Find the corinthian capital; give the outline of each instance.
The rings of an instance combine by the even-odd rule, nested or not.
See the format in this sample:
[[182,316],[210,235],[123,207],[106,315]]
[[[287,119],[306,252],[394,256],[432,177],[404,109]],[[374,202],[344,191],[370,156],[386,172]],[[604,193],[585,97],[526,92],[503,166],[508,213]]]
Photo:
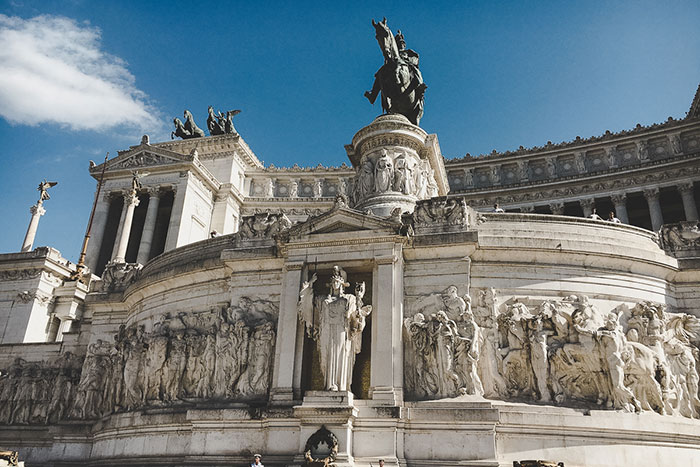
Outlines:
[[658,187],[654,187],[652,188],[644,189],[643,191],[644,195],[647,200],[656,199],[658,199],[659,193],[659,189]]
[[693,187],[693,182],[689,181],[685,182],[682,182],[677,185],[677,190],[681,193],[687,193],[685,192],[693,193],[694,185]]
[[626,193],[619,193],[611,195],[611,199],[613,203],[617,206],[617,205],[621,205],[626,203],[626,199],[627,197]]

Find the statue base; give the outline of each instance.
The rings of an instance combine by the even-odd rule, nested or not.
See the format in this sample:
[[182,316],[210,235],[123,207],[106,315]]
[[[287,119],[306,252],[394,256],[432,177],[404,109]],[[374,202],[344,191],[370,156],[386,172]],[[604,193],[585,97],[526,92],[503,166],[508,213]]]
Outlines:
[[353,400],[353,394],[349,391],[306,391],[303,400],[302,406],[307,407],[354,407]]
[[400,208],[402,213],[409,212],[413,212],[415,208],[417,197],[400,193],[385,192],[368,198],[354,207],[361,212],[369,208],[375,216],[386,217],[391,216],[393,209]]

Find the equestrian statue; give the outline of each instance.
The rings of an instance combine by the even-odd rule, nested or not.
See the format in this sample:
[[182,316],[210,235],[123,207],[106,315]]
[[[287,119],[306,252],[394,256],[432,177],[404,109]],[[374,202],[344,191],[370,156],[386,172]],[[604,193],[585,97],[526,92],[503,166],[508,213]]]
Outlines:
[[411,49],[406,49],[406,45],[403,35],[399,29],[395,37],[387,25],[386,17],[380,22],[371,21],[376,31],[376,38],[384,57],[384,63],[375,75],[375,79],[372,89],[364,94],[373,105],[380,91],[382,108],[385,113],[401,114],[408,118],[413,124],[418,125],[423,114],[425,85],[419,67],[419,55]]

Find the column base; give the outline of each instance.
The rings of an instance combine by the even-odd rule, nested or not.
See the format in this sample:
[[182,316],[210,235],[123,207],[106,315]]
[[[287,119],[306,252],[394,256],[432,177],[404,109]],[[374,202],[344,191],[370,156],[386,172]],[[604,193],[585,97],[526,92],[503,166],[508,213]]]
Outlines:
[[306,391],[303,401],[302,406],[317,407],[354,407],[353,403],[354,399],[352,392],[346,391]]
[[399,406],[403,404],[403,390],[400,388],[378,386],[369,388],[369,395],[371,399],[370,406]]
[[294,401],[294,393],[292,388],[273,388],[270,392],[270,396],[269,400],[272,405],[292,405]]

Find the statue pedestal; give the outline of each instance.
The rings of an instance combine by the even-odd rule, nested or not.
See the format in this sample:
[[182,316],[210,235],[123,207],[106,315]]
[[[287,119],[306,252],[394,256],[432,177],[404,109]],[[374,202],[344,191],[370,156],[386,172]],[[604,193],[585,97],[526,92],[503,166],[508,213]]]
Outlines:
[[354,407],[353,402],[353,396],[352,392],[346,391],[306,391],[305,395],[304,395],[302,407]]
[[299,454],[294,460],[294,465],[303,466],[307,465],[303,454],[306,450],[307,441],[324,427],[335,436],[337,443],[337,454],[333,464],[339,467],[354,466],[354,459],[352,455],[353,425],[359,411],[353,404],[353,394],[348,391],[307,391],[304,397],[302,405],[294,407],[294,417],[301,419],[301,429]]
[[357,173],[353,193],[353,208],[360,210],[370,209],[377,216],[388,217],[394,209],[400,208],[402,212],[412,212],[417,200],[446,195],[449,190],[445,168],[436,135],[430,135],[401,115],[390,114],[377,117],[373,122],[356,133],[351,144],[346,146],[348,156]]

